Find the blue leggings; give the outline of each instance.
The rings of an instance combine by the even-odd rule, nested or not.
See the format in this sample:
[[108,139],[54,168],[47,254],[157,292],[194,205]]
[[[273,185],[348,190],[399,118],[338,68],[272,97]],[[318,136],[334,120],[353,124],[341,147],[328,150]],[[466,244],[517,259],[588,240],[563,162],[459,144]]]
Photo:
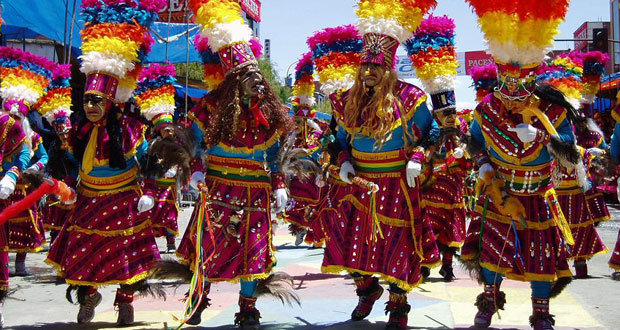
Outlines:
[[[250,298],[254,296],[254,293],[257,286],[257,280],[249,281],[240,280],[240,295],[247,298]],[[209,283],[205,281],[205,286]]]
[[[532,292],[532,297],[537,298],[541,298],[546,299],[550,298],[551,288],[551,282],[537,281],[531,281],[530,284]],[[485,283],[490,284],[501,284],[503,279],[503,275],[483,268],[482,270],[485,282]]]

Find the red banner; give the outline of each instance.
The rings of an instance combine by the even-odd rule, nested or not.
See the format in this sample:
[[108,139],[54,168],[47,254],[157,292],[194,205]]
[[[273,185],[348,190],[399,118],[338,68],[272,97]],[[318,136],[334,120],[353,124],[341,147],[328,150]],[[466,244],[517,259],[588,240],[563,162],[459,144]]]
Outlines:
[[471,51],[465,53],[465,65],[466,73],[469,74],[471,68],[477,66],[483,66],[494,62],[493,56],[489,54],[484,51]]
[[[576,39],[588,39],[588,22],[585,22],[574,32],[573,37]],[[574,41],[574,47],[576,51],[583,51],[583,49],[587,47],[588,43],[588,41]]]
[[261,4],[260,0],[238,0],[242,8],[247,15],[255,21],[258,22],[262,21],[261,20]]

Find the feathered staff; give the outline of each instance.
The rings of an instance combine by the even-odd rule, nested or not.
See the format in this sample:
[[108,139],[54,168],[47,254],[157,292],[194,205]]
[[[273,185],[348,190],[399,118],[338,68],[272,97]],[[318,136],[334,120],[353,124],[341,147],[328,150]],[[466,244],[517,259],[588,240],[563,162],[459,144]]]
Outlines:
[[476,92],[476,101],[481,102],[488,94],[493,93],[495,89],[498,84],[498,80],[497,67],[494,63],[490,63],[484,66],[477,66],[471,68],[469,74],[473,81],[473,86]]
[[606,67],[609,63],[610,58],[608,54],[597,51],[590,51],[592,52],[580,53],[574,52],[570,54],[573,61],[579,63],[583,69],[581,94],[583,103],[590,105],[594,102],[596,96],[600,89],[601,80],[606,71]]
[[348,89],[353,85],[360,61],[363,44],[360,34],[353,25],[338,26],[340,27],[327,28],[317,32],[307,40],[307,42],[312,52],[312,56],[318,77],[322,85],[321,91],[327,95],[330,95],[335,92]]
[[295,67],[295,81],[292,93],[293,100],[292,101],[292,108],[294,116],[300,116],[306,118],[314,118],[316,111],[314,108],[315,104],[314,94],[315,90],[314,77],[313,78],[314,71],[313,54],[310,52],[304,54]]

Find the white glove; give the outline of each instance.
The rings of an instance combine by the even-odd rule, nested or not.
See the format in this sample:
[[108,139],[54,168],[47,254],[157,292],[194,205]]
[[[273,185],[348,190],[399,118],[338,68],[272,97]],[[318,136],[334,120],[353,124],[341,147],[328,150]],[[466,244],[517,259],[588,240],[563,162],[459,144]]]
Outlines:
[[190,183],[190,187],[191,187],[196,190],[198,190],[198,183],[201,182],[205,183],[205,177],[204,173],[200,172],[194,172],[191,177]]
[[599,148],[594,147],[592,148],[587,149],[587,152],[591,155],[595,156],[596,157],[600,157],[604,155],[604,150],[603,150]]
[[176,177],[177,171],[177,170],[176,166],[174,166],[167,170],[167,171],[164,176],[166,178],[172,178]]
[[341,166],[339,174],[341,180],[344,182],[351,184],[352,182],[349,178],[350,175],[355,175],[356,173],[353,166],[351,162],[347,161],[341,165]]
[[280,189],[276,189],[274,193],[276,201],[276,213],[279,213],[283,211],[287,204],[288,200],[288,196],[287,192],[285,188],[278,188]]
[[455,148],[453,152],[453,156],[457,159],[459,159],[463,158],[464,154],[464,150],[462,148],[458,147],[456,148]]
[[419,163],[413,161],[409,161],[407,164],[406,169],[407,182],[410,188],[414,188],[416,187],[416,183],[415,179],[421,174],[422,169],[422,165]]
[[154,206],[155,202],[153,196],[144,195],[139,199],[137,207],[139,213],[145,212],[151,210]]
[[538,129],[533,126],[529,124],[521,123],[516,126],[516,127],[507,129],[510,131],[515,132],[516,132],[518,137],[522,142],[527,143],[531,142],[535,140],[538,132]]
[[478,178],[483,179],[485,178],[485,174],[487,173],[494,172],[494,168],[488,163],[486,163],[481,166],[480,167],[478,173]]
[[8,175],[5,175],[0,182],[0,199],[6,199],[14,192],[16,185],[16,183],[14,179]]

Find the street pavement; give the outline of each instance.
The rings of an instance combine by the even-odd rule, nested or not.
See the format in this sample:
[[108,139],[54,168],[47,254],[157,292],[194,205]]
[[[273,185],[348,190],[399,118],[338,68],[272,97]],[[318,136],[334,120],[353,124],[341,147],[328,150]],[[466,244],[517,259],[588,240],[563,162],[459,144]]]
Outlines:
[[[323,250],[293,245],[294,238],[287,233],[286,225],[281,225],[274,236],[278,261],[276,270],[287,272],[295,278],[295,288],[302,301],[301,306],[284,306],[269,296],[259,299],[257,306],[261,312],[263,329],[384,329],[387,318],[383,311],[387,296],[387,290],[366,321],[352,323],[348,318],[357,301],[352,279],[344,275],[328,275],[320,272]],[[101,288],[103,300],[96,310],[97,314],[92,324],[80,325],[75,323],[78,307],[65,300],[65,284],[57,284],[54,271],[43,262],[45,253],[28,255],[27,264],[33,275],[22,278],[11,277],[11,288],[15,290],[4,304],[3,311],[6,329],[114,329],[117,315],[113,303],[116,287],[112,286]],[[551,302],[551,313],[556,315],[556,329],[619,329],[620,283],[611,280],[607,254],[594,257],[589,263],[591,279],[573,281],[566,291]],[[474,300],[482,288],[469,278],[460,266],[456,265],[457,280],[451,283],[441,281],[436,268],[429,279],[409,294],[409,303],[413,306],[408,320],[411,329],[470,329],[476,310]],[[136,325],[125,329],[176,329],[184,307],[182,300],[188,286],[183,286],[175,291],[170,290],[166,301],[160,301],[147,297],[141,297],[134,301]],[[494,317],[493,326],[500,329],[529,329],[528,317],[531,313],[530,284],[506,280],[502,285],[507,294],[507,303],[504,311]],[[232,329],[234,315],[238,310],[238,284],[223,283],[214,285],[210,296],[212,306],[203,313],[203,323],[196,329]],[[620,225],[620,210],[612,207],[613,220],[601,225],[599,231],[608,247],[613,249]],[[180,219],[180,229],[185,229],[191,210],[183,209]],[[165,240],[158,240],[161,249],[165,249]],[[174,255],[163,255],[170,259]],[[12,269],[14,255],[11,255]]]

